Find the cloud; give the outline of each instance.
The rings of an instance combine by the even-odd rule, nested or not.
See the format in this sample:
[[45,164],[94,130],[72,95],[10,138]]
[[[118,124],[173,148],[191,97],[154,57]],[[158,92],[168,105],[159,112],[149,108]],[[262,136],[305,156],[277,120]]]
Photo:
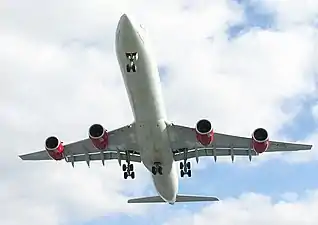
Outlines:
[[[243,194],[237,198],[227,198],[220,202],[208,206],[204,208],[197,213],[191,213],[190,211],[186,210],[182,216],[172,219],[163,225],[178,224],[182,224],[186,225],[195,224],[211,224],[211,220],[216,225],[226,225],[235,224],[239,225],[248,224],[253,224],[268,225],[272,224],[283,225],[295,225],[299,224],[312,225],[316,224],[318,219],[318,214],[316,213],[318,209],[318,191],[309,191],[303,196],[299,196],[294,193],[287,193],[283,195],[283,199],[277,201],[268,196],[255,193],[247,193]],[[285,199],[287,194],[289,199]]]
[[[182,109],[183,115],[178,115],[189,123],[189,114],[195,114],[190,118],[196,118],[204,116],[209,116],[215,124],[216,129],[250,134],[256,126],[263,126],[269,129],[270,133],[274,133],[279,126],[292,118],[295,109],[289,112],[283,112],[280,106],[287,99],[297,95],[310,93],[313,89],[312,82],[313,78],[310,69],[311,47],[314,40],[310,30],[301,30],[301,36],[299,30],[284,32],[253,29],[249,32],[230,42],[216,39],[212,44],[203,39],[201,43],[192,44],[191,49],[185,47],[191,43],[184,43],[179,52],[180,56],[176,56],[171,71],[173,81],[168,88],[167,98],[173,105],[182,94],[183,99],[178,101],[178,108]],[[191,107],[190,101],[195,103],[195,99],[203,99],[200,107]],[[184,54],[187,54],[186,63],[181,60]],[[244,128],[236,121],[245,121]],[[206,49],[206,51],[198,51],[198,49]],[[221,118],[227,117],[226,122]],[[175,113],[182,112],[174,110]],[[182,49],[187,49],[185,53]]]
[[0,201],[7,203],[0,208],[0,224],[39,224],[45,222],[53,225],[74,220],[87,220],[113,212],[130,213],[141,213],[148,209],[144,206],[132,207],[125,203],[128,195],[141,195],[149,188],[150,179],[142,165],[137,168],[136,181],[126,181],[122,179],[122,172],[116,162],[111,162],[105,168],[94,162],[89,170],[85,164],[79,164],[73,170],[68,164],[50,162],[44,163],[22,162],[17,158],[18,154],[41,150],[46,137],[55,134],[65,142],[75,141],[87,137],[88,127],[93,123],[100,123],[111,129],[130,123],[133,119],[126,93],[114,52],[114,33],[120,15],[124,12],[133,14],[147,30],[159,65],[165,68],[165,80],[163,88],[169,119],[174,122],[192,126],[202,117],[210,118],[216,131],[247,136],[258,126],[265,126],[273,137],[279,137],[277,133],[284,124],[290,122],[297,111],[297,107],[291,107],[289,111],[284,111],[281,106],[288,99],[301,95],[312,95],[314,91],[314,55],[312,48],[316,41],[314,29],[307,24],[303,26],[290,26],[277,30],[268,31],[254,28],[229,41],[227,31],[230,26],[240,23],[244,20],[244,7],[233,1],[166,1],[154,2],[141,0],[109,2],[97,0],[89,1],[33,1],[26,2],[12,1],[5,3],[0,15],[0,66],[2,74],[0,85],[0,108],[1,154],[0,173],[2,183]]

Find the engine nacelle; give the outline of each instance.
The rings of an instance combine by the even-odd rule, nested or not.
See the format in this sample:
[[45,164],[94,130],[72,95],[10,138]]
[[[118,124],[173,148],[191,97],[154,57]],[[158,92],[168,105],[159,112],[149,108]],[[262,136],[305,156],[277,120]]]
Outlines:
[[199,142],[203,145],[206,146],[210,145],[213,141],[214,137],[214,133],[213,128],[211,122],[205,119],[202,119],[197,122],[195,130],[196,132],[196,137]]
[[252,146],[255,152],[260,154],[261,153],[265,152],[268,149],[269,145],[269,139],[268,132],[263,128],[258,128],[253,132],[252,137]]
[[45,142],[45,148],[51,158],[55,160],[62,160],[64,157],[64,148],[63,144],[57,137],[53,136],[49,137],[48,137]]
[[89,129],[89,137],[93,144],[97,149],[102,150],[106,149],[108,146],[108,134],[107,132],[102,125],[98,124],[93,124]]

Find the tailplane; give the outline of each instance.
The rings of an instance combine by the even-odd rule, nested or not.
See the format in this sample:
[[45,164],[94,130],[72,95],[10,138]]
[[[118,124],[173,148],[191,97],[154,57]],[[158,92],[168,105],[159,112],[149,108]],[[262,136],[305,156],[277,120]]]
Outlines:
[[[219,201],[219,199],[215,197],[204,196],[200,196],[182,195],[177,195],[176,197],[176,201],[174,202],[194,202]],[[166,203],[165,199],[164,201],[160,196],[149,196],[151,197],[146,197],[131,199],[128,200],[128,203]],[[169,203],[172,204],[174,203]]]

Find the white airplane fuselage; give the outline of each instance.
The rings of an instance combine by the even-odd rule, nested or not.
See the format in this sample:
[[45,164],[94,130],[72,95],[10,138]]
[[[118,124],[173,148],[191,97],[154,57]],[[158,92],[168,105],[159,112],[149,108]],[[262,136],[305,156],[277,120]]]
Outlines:
[[[158,68],[156,62],[151,54],[150,47],[143,29],[124,13],[120,19],[117,27],[115,44],[117,57],[129,99],[135,121],[136,135],[140,150],[141,159],[146,168],[151,172],[155,163],[160,163],[162,170],[162,174],[152,175],[154,185],[159,195],[166,201],[171,204],[175,202],[178,189],[178,173],[174,163],[173,154],[171,150],[167,130],[166,115],[160,81]],[[138,59],[134,61],[136,68],[136,72],[127,72],[126,66],[130,62],[126,56],[126,52],[138,52]]]

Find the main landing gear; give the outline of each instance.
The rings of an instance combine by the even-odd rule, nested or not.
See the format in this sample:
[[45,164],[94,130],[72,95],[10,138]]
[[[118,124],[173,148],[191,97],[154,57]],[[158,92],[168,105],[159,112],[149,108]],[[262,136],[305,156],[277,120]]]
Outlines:
[[135,72],[133,73],[137,72],[137,67],[135,63],[138,59],[138,53],[136,52],[126,52],[126,57],[129,61],[129,62],[126,66],[126,72],[130,73],[131,72]]
[[162,167],[160,163],[158,162],[154,163],[154,166],[152,166],[152,174],[155,175],[158,173],[158,174],[162,175]]
[[134,170],[133,172],[134,168],[133,164],[124,164],[123,163],[122,168],[124,172],[124,179],[126,179],[130,176],[133,179],[135,179],[135,174]]
[[130,155],[128,151],[126,153],[127,158],[126,160],[126,164],[124,164],[122,165],[122,169],[124,172],[124,179],[127,179],[128,177],[132,177],[130,178],[135,179],[135,175],[134,168],[133,164],[130,163]]
[[184,161],[186,162],[180,162],[180,173],[181,177],[184,177],[184,175],[188,175],[188,177],[191,177],[191,164],[192,163],[188,162]]
[[187,151],[185,148],[183,153],[184,155],[184,157],[183,162],[180,162],[180,174],[183,179],[184,175],[188,175],[188,177],[191,177],[192,173],[191,175],[191,163],[189,162],[187,162]]

